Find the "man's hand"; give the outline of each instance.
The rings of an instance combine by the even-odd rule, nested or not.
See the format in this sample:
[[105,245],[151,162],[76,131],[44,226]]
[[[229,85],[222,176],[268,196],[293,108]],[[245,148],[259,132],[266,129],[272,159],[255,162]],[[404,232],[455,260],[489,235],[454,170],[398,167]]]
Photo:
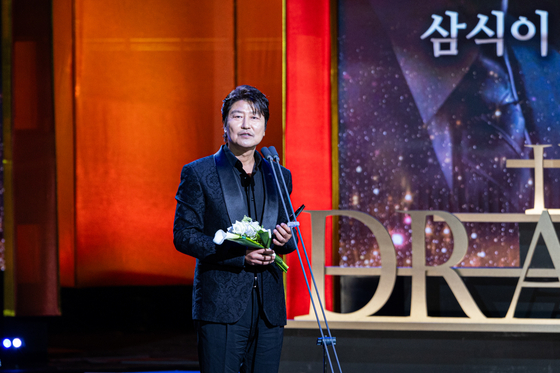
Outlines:
[[275,254],[274,250],[270,249],[247,249],[245,257],[245,261],[247,265],[268,265],[274,262]]
[[273,232],[274,237],[272,241],[276,246],[283,246],[291,239],[292,235],[291,230],[286,223],[282,223],[281,225],[277,225]]
[[[245,261],[247,265],[268,265],[274,262],[275,254],[274,250],[270,249],[247,249],[245,257]],[[280,224],[282,225],[277,225],[273,232],[273,238],[272,242],[277,246],[283,246],[291,239],[292,235],[290,228],[284,223]]]

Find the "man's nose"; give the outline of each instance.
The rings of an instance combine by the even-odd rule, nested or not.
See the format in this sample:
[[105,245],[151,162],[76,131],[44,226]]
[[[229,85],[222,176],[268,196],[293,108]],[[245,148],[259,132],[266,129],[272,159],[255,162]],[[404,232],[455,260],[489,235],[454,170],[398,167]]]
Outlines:
[[247,128],[251,127],[249,125],[249,121],[248,119],[244,117],[242,120],[241,127],[243,128]]

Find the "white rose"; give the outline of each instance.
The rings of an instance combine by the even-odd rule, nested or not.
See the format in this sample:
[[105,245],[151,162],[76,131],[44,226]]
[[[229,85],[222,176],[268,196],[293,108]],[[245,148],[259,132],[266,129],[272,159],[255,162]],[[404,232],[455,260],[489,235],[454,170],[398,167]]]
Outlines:
[[246,229],[245,228],[245,224],[242,222],[236,221],[232,226],[230,230],[230,232],[237,234],[241,234],[239,235],[245,234]]

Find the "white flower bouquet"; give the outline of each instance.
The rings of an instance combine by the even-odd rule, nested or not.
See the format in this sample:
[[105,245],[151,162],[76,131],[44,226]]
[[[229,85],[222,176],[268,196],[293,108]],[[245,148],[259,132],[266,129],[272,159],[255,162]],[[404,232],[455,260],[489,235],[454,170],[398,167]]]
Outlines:
[[[263,229],[257,221],[252,221],[251,217],[244,216],[241,222],[237,221],[225,232],[220,229],[215,234],[213,242],[220,246],[225,240],[231,241],[254,248],[270,248],[272,241],[272,234],[270,229]],[[279,255],[274,255],[274,263],[284,272],[287,272],[288,267]]]

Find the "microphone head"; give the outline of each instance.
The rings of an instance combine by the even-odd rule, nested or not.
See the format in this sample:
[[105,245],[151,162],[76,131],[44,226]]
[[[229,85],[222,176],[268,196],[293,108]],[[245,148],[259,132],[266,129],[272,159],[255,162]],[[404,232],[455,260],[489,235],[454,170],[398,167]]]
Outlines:
[[273,157],[273,156],[268,148],[264,147],[262,149],[261,147],[261,152],[264,158],[267,159],[272,159]]
[[270,146],[269,149],[272,155],[275,159],[279,161],[279,155],[274,146]]

